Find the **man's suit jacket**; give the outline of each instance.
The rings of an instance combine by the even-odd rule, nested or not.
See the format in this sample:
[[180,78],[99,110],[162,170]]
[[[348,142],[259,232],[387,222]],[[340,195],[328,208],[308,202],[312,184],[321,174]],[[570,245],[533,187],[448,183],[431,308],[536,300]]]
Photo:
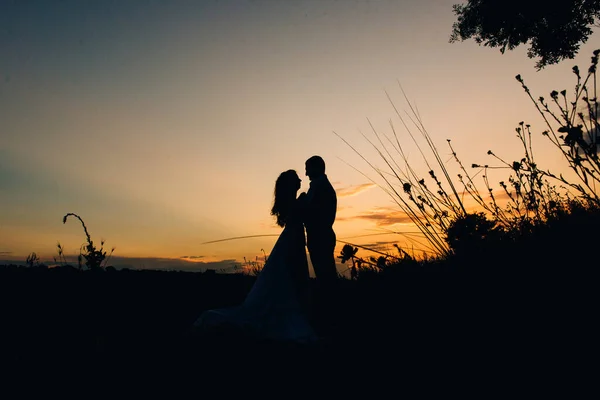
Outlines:
[[336,216],[337,206],[337,198],[335,190],[325,174],[314,179],[310,182],[310,186],[306,196],[305,216],[304,220],[309,242],[311,236],[318,236],[330,234]]

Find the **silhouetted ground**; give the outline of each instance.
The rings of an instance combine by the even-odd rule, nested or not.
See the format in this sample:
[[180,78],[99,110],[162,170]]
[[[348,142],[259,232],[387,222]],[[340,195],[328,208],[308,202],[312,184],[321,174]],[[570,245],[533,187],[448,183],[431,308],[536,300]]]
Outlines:
[[522,379],[531,383],[534,376],[550,377],[576,369],[586,360],[594,363],[592,345],[597,339],[597,274],[555,272],[542,273],[460,272],[405,272],[388,279],[341,280],[333,315],[318,316],[318,304],[314,305],[313,323],[323,337],[320,343],[305,346],[263,342],[223,332],[200,336],[190,331],[191,325],[204,309],[240,304],[255,280],[252,276],[152,271],[126,271],[99,272],[2,266],[0,270],[1,337],[0,352],[3,365],[19,375],[61,370],[67,377],[75,373],[98,374],[106,378],[138,375],[177,378],[190,377],[208,384],[213,378],[255,377],[260,383],[268,373],[314,381],[321,379],[344,386],[353,381],[377,380],[389,373],[393,378],[387,381],[452,377],[455,384],[463,379],[480,381],[492,377],[511,382]]

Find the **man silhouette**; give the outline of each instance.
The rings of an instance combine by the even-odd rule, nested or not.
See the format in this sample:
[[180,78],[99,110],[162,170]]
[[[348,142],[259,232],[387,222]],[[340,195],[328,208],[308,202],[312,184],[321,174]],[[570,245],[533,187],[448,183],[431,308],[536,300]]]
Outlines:
[[310,186],[305,198],[305,217],[304,221],[307,239],[307,247],[313,267],[318,287],[330,293],[338,277],[334,253],[336,242],[336,235],[333,229],[333,224],[335,220],[337,207],[337,198],[336,193],[325,173],[325,161],[319,156],[315,155],[305,161],[306,174],[310,181]]

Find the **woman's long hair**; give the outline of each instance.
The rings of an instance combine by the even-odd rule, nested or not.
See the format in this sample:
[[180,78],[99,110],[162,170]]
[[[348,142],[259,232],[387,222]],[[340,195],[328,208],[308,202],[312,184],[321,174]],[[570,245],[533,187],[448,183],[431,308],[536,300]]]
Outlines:
[[277,224],[281,227],[284,227],[287,222],[294,203],[296,199],[298,180],[298,176],[295,170],[288,170],[281,173],[277,179],[275,185],[273,206],[271,210],[271,215],[275,216],[277,220]]

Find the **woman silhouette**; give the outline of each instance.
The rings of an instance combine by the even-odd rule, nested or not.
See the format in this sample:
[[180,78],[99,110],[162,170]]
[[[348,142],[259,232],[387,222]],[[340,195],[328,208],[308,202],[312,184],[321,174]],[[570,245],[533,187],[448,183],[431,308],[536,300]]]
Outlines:
[[227,326],[238,329],[253,336],[281,341],[312,342],[318,338],[307,318],[309,273],[306,252],[306,241],[303,223],[302,210],[297,194],[302,182],[295,170],[288,170],[281,173],[275,182],[274,201],[271,213],[276,219],[278,225],[283,229],[255,283],[241,305],[230,308],[207,310],[195,321],[194,326],[203,329]]

